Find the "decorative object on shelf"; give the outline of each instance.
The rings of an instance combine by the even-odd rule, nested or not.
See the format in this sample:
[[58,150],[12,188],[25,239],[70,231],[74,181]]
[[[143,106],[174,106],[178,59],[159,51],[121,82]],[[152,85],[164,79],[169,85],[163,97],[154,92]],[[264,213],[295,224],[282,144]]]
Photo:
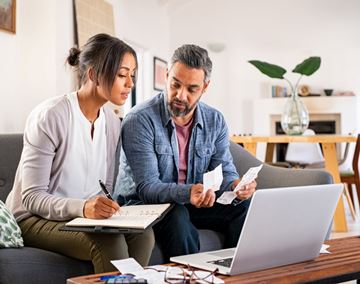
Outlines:
[[283,75],[288,71],[280,66],[256,60],[250,60],[249,62],[257,68],[261,72],[271,78],[282,79],[288,82],[291,92],[291,96],[286,103],[281,119],[281,124],[282,128],[286,134],[291,135],[300,135],[307,129],[309,122],[309,116],[308,111],[305,105],[299,98],[298,93],[298,89],[299,83],[303,75],[309,76],[316,72],[319,68],[321,63],[321,57],[309,57],[295,67],[291,72],[301,74],[295,85],[294,85]]
[[154,57],[154,71],[153,69],[154,75],[154,90],[163,91],[165,88],[166,81],[167,63],[166,61],[161,59],[157,57]]
[[1,1],[0,2],[0,29],[16,34],[16,0],[3,0]]
[[331,96],[333,93],[333,89],[324,89],[324,92],[326,96]]
[[299,86],[299,95],[302,96],[308,96],[310,93],[310,87],[307,85],[303,85]]
[[272,96],[273,98],[278,97],[287,97],[288,95],[287,88],[285,87],[280,86],[276,85],[274,86],[272,86]]

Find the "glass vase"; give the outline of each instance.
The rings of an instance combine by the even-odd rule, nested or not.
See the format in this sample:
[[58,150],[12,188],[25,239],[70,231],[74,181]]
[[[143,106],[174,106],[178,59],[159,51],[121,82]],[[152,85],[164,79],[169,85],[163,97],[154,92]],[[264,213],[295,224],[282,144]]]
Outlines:
[[288,98],[283,112],[281,118],[281,125],[284,132],[288,135],[299,135],[303,134],[308,127],[309,123],[309,116],[308,111],[305,105],[299,97],[296,91]]

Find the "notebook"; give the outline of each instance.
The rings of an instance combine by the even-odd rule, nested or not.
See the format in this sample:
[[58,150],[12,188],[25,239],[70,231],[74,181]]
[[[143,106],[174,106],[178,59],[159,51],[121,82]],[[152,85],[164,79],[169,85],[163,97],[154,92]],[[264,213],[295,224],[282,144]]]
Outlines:
[[339,199],[343,190],[343,184],[327,184],[325,185],[318,185],[257,190],[252,198],[246,218],[236,248],[174,257],[170,258],[171,261],[212,271],[218,268],[220,274],[232,275],[310,260],[316,258],[319,254],[321,247],[329,229]]
[[121,207],[120,211],[111,217],[106,219],[102,219],[76,218],[69,222],[64,226],[59,229],[63,231],[77,231],[92,232],[96,233],[100,232],[109,233],[140,233],[152,226],[162,219],[165,215],[172,207],[170,203],[166,203],[164,204],[136,205]]

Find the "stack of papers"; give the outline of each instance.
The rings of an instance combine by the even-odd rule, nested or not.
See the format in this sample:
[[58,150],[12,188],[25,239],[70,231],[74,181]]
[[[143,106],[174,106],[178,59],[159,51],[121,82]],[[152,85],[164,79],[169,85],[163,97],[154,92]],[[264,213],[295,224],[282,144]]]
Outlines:
[[[147,267],[144,269],[136,260],[132,258],[120,260],[114,260],[110,262],[123,274],[134,275],[134,279],[146,279],[149,284],[158,284],[165,283],[165,275],[170,278],[174,281],[178,280],[180,281],[184,279],[183,273],[185,272],[186,276],[185,277],[189,277],[193,272],[179,267],[175,267],[160,265],[156,265]],[[209,281],[207,282],[200,279],[195,282],[199,283],[210,283],[221,284],[225,282],[221,279],[214,276],[212,279],[211,275],[208,280],[208,278],[204,279]],[[195,273],[199,278],[203,278],[210,274],[208,271],[202,271],[196,270]]]

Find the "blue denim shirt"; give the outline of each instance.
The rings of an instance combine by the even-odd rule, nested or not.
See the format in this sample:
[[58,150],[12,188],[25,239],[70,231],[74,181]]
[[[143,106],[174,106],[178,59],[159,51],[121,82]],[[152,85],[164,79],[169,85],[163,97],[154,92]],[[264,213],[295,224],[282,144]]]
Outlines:
[[[224,178],[218,196],[225,190],[231,190],[231,185],[234,180],[239,178],[232,160],[229,148],[229,133],[223,115],[218,111],[201,102],[196,107],[193,127],[190,137],[188,155],[187,176],[185,184],[178,184],[178,169],[179,159],[175,125],[167,108],[166,97],[162,92],[152,99],[134,107],[125,118],[122,125],[122,143],[127,161],[121,164],[120,172],[129,173],[123,166],[129,163],[135,183],[136,191],[141,200],[146,203],[157,203],[174,202],[182,204],[190,202],[190,188],[194,184],[203,182],[203,173],[215,169],[218,165],[222,164]],[[122,183],[120,175],[117,184]],[[123,174],[122,179],[130,176]]]

